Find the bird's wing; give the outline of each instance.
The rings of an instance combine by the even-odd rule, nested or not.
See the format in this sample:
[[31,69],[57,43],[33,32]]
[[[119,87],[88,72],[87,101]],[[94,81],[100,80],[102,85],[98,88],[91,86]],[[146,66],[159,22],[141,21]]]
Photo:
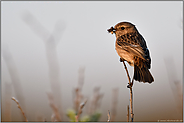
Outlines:
[[121,49],[125,50],[130,53],[135,55],[136,56],[140,57],[140,58],[144,59],[144,53],[143,49],[139,43],[132,40],[126,37],[120,36],[119,36],[116,41],[116,42]]
[[140,39],[139,37],[140,41],[139,39],[140,43],[140,44],[144,52],[144,56],[142,56],[146,59],[148,68],[150,69],[151,65],[150,67],[151,61],[151,59],[149,51],[146,45],[146,42],[141,34],[139,34]]
[[116,39],[118,40],[116,41],[120,48],[123,48],[121,49],[128,51],[126,52],[130,52],[136,56],[144,60],[148,68],[150,68],[151,60],[150,56],[149,51],[146,45],[146,41],[144,39],[141,34],[135,33],[131,34],[127,34],[122,36],[120,36]]

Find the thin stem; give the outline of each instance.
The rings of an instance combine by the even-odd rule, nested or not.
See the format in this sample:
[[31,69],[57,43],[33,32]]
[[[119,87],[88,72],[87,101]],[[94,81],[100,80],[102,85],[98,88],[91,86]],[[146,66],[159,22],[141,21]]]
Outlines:
[[127,122],[129,122],[129,104],[127,107]]
[[75,117],[76,118],[76,122],[78,122],[79,121],[80,115],[82,112],[83,107],[86,105],[87,100],[86,98],[85,102],[80,105],[78,113]]
[[108,118],[107,122],[110,122],[110,118],[111,120],[110,115],[110,111],[108,109],[108,115],[107,113]]
[[129,82],[129,84],[131,84],[131,80],[126,66],[125,62],[123,61],[124,66],[126,71]]
[[48,96],[49,104],[53,111],[54,115],[54,120],[58,120],[56,121],[61,122],[61,117],[59,113],[59,110],[57,106],[54,101],[54,97],[53,94],[48,92],[47,95]]
[[13,96],[11,99],[16,102],[18,107],[21,111],[21,112],[23,115],[26,121],[27,123],[28,121],[23,110],[22,109],[18,101],[19,100],[16,100]]
[[122,61],[124,65],[127,75],[129,81],[130,95],[130,104],[131,118],[131,122],[133,122],[133,115],[134,117],[133,110],[133,97],[132,88],[134,79],[132,79],[132,84],[131,81],[127,68],[126,65],[124,61]]
[[133,115],[134,117],[133,110],[133,100],[132,87],[130,87],[130,105],[131,117],[131,122],[133,122]]

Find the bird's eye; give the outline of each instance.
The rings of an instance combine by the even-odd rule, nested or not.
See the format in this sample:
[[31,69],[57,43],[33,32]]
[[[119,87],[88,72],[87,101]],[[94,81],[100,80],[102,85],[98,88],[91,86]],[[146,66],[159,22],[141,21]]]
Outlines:
[[122,27],[120,28],[123,30],[126,28]]

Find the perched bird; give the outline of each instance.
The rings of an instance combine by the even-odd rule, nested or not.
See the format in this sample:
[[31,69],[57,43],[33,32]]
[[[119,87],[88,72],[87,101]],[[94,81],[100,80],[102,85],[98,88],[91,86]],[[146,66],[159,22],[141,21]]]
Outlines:
[[120,62],[125,61],[126,61],[130,64],[128,65],[134,66],[134,74],[133,79],[138,81],[146,83],[144,82],[152,83],[154,80],[149,70],[147,70],[151,68],[151,60],[148,48],[147,47],[146,43],[142,35],[141,35],[133,24],[129,22],[121,22],[117,24],[116,24],[114,28],[112,27],[109,29],[108,30],[109,33],[115,33],[116,37],[116,41],[115,46],[117,52],[120,57]]

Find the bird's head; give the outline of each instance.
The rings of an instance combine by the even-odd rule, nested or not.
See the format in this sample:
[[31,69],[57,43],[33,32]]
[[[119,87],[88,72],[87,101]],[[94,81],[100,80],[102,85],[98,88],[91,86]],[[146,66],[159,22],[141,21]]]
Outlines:
[[132,33],[138,30],[136,28],[135,26],[136,25],[134,25],[129,22],[121,22],[117,24],[116,23],[115,27],[112,27],[109,29],[107,31],[112,34],[115,33],[116,35],[116,37],[127,34],[128,33]]

